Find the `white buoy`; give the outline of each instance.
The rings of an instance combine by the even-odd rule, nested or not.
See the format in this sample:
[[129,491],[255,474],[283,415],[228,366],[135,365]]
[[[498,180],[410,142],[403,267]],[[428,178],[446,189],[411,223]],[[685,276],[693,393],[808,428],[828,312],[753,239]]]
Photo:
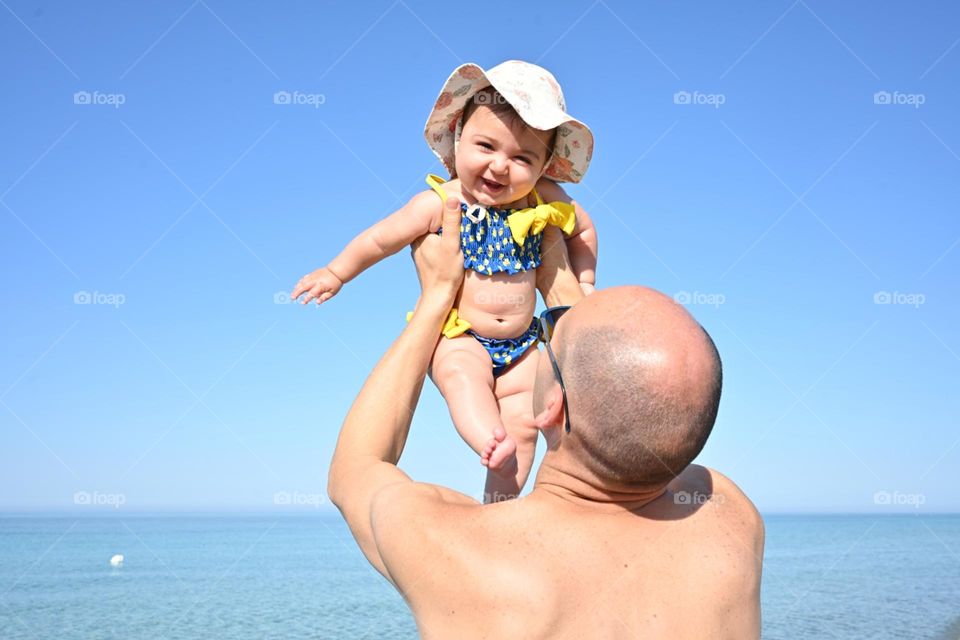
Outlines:
[[121,554],[114,554],[110,559],[110,565],[114,567],[118,567],[122,566],[125,557]]

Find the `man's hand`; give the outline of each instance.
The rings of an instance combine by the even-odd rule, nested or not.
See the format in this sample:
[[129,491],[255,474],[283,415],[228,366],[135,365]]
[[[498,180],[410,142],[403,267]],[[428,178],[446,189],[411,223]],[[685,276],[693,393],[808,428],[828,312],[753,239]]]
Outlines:
[[301,304],[306,304],[315,298],[318,305],[332,298],[343,287],[343,282],[326,266],[302,277],[295,287],[291,294],[291,300],[296,300],[302,294],[307,293]]
[[572,306],[584,297],[584,293],[574,275],[570,262],[565,240],[561,230],[554,226],[548,226],[543,232],[541,244],[541,265],[537,269],[536,282],[547,307],[566,305]]
[[463,257],[461,251],[460,236],[461,214],[459,201],[452,197],[445,200],[442,218],[442,227],[445,232],[441,235],[427,234],[414,242],[411,246],[411,250],[421,287],[422,296],[437,294],[444,296],[455,296],[461,285],[464,277]]

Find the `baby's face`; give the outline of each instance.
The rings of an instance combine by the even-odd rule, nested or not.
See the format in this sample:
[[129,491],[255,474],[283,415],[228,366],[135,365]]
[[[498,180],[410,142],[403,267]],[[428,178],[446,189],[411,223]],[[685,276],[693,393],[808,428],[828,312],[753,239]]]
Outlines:
[[527,196],[532,190],[541,174],[549,155],[548,145],[552,136],[551,132],[516,125],[512,127],[484,105],[479,105],[463,127],[455,159],[455,163],[462,190],[468,192],[482,205],[506,207]]

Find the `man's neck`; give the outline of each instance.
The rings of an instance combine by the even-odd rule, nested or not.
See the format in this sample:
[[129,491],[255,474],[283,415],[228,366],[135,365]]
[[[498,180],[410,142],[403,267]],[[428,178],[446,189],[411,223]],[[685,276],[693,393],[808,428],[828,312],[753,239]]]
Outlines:
[[538,495],[544,499],[557,500],[567,503],[571,506],[588,507],[593,510],[612,513],[627,511],[633,512],[642,508],[664,494],[666,490],[666,485],[642,489],[608,485],[590,477],[584,478],[580,467],[576,475],[567,472],[561,468],[550,464],[545,459],[537,474],[532,495]]

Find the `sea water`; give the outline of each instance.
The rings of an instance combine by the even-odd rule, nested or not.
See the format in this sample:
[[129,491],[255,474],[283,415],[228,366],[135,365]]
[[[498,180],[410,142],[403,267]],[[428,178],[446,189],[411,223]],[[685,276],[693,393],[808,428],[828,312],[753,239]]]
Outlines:
[[764,638],[876,638],[943,639],[958,640],[960,632],[960,515],[884,515],[766,516],[766,546],[763,571],[762,594]]
[[[366,562],[339,516],[136,516],[120,514],[104,517],[0,516],[0,638],[104,639],[109,638],[232,639],[247,638],[417,638],[415,625],[401,597]],[[960,614],[960,516],[803,516],[768,515],[762,596],[765,639],[904,638],[957,639]],[[116,552],[125,555],[122,566],[112,567],[109,560]]]

